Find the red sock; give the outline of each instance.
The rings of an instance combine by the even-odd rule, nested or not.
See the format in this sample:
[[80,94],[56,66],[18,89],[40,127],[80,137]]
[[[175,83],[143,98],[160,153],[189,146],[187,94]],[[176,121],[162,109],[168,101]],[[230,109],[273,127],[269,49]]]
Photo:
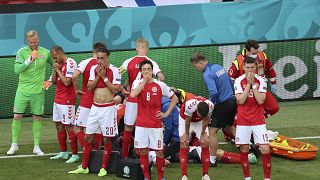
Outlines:
[[240,154],[233,153],[231,152],[226,152],[226,150],[223,154],[222,159],[221,157],[221,162],[227,164],[241,164],[240,158]]
[[209,147],[202,147],[201,155],[201,159],[202,165],[203,175],[208,174],[208,170],[210,165],[210,156]]
[[86,169],[88,166],[88,164],[90,157],[92,149],[93,149],[92,144],[91,142],[85,142],[83,150],[82,161],[82,168]]
[[66,152],[67,150],[67,144],[66,142],[67,134],[65,129],[61,130],[63,131],[58,131],[57,133],[58,143],[59,141],[60,151],[62,152]]
[[144,177],[145,178],[150,179],[149,169],[149,165],[148,154],[141,154],[140,152],[140,164]]
[[106,169],[107,170],[109,159],[112,152],[112,141],[108,143],[105,143],[104,146],[104,151],[102,163],[102,168]]
[[69,142],[72,152],[72,154],[78,154],[77,138],[74,133],[73,131],[68,131],[68,136]]
[[103,138],[102,134],[94,134],[94,145],[93,146],[94,150],[99,150],[100,145],[102,145]]
[[84,137],[85,135],[83,131],[79,131],[76,135],[77,138],[81,147],[83,148],[84,146]]
[[131,135],[131,131],[124,131],[123,137],[122,148],[122,156],[123,158],[127,158],[129,154],[129,150],[130,144],[132,140]]
[[250,177],[250,167],[248,157],[248,152],[245,153],[241,152],[240,153],[240,159],[242,168],[244,175],[245,179],[246,177]]
[[180,167],[182,175],[182,176],[187,175],[188,161],[188,157],[189,147],[187,148],[180,148],[179,155]]
[[271,157],[270,153],[268,154],[263,154],[262,157],[262,161],[264,173],[264,178],[266,179],[270,179],[271,169]]
[[156,165],[158,172],[158,180],[161,180],[162,179],[164,174],[165,162],[164,157],[160,157],[156,156]]

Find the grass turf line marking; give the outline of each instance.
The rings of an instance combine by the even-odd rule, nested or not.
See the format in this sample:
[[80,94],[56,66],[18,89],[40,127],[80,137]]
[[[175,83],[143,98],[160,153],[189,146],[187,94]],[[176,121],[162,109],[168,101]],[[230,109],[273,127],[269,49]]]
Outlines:
[[[0,159],[4,159],[17,158],[32,157],[37,157],[52,156],[59,154],[57,153],[49,153],[42,156],[36,155],[16,155],[0,156]],[[301,137],[291,138],[294,139],[298,139],[296,140],[305,139],[320,139],[320,136],[310,136],[308,137]],[[229,144],[228,142],[219,142],[220,145]],[[71,152],[67,152],[70,153],[71,155]],[[81,153],[83,152],[78,152]]]

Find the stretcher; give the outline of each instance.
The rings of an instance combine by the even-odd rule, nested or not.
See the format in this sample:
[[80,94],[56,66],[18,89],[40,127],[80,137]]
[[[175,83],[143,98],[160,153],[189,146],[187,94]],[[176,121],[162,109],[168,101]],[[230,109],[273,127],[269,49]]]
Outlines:
[[316,157],[316,156],[318,149],[316,146],[297,140],[280,135],[277,135],[271,142],[270,140],[270,145],[271,153],[277,155],[296,160],[310,160]]

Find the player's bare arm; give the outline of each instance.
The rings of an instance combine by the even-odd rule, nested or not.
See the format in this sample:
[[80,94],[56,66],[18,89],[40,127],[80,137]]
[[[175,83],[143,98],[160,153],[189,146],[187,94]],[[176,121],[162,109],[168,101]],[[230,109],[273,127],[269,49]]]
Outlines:
[[99,81],[100,77],[101,76],[96,76],[94,80],[91,81],[91,80],[88,81],[88,85],[87,86],[89,91],[93,90],[93,88],[94,90],[96,86],[98,81]]
[[266,97],[266,93],[263,93],[259,92],[259,85],[256,83],[252,85],[253,93],[256,100],[259,105],[262,105],[264,102]]
[[53,66],[56,73],[59,77],[65,86],[67,86],[71,84],[72,82],[71,78],[66,78],[60,69],[61,65],[62,64],[56,63],[54,63],[54,66]]
[[81,95],[84,94],[85,94],[80,88],[79,90],[78,79],[78,78],[81,73],[79,70],[76,70],[73,75],[72,78],[72,82],[76,93],[79,98],[81,98]]
[[245,103],[248,96],[250,92],[251,84],[247,84],[243,92],[244,93],[238,94],[235,95],[235,96],[237,100],[238,104],[242,105],[243,104]]
[[106,70],[103,68],[99,67],[97,73],[98,71],[98,76],[104,80],[104,82],[110,91],[115,94],[115,93],[119,92],[120,88],[120,85],[115,85],[110,82],[106,76]]
[[158,72],[156,75],[158,80],[163,82],[165,80],[164,77],[164,73],[163,75],[162,71]]

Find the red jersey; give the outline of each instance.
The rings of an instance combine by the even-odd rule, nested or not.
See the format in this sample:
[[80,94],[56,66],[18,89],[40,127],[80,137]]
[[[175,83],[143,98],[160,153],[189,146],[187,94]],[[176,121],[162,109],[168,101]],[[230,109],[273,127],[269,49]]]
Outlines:
[[[106,77],[112,84],[116,85],[120,85],[121,83],[121,76],[119,71],[118,68],[111,64],[108,65],[110,66],[105,68],[106,72]],[[97,64],[91,67],[89,81],[91,81],[95,79],[98,76],[96,72],[96,68],[98,68],[98,66]],[[103,88],[107,87],[107,86],[103,79],[101,78],[100,77],[97,83],[96,88]]]
[[[150,83],[146,84],[142,91],[141,91],[137,97],[138,103],[138,110],[136,122],[136,126],[150,128],[161,128],[162,126],[162,119],[158,119],[156,116],[157,112],[161,112],[161,104],[162,96],[166,96],[166,97],[170,98],[174,93],[165,83],[154,79],[154,81]],[[132,89],[134,89],[143,81],[141,80],[135,80],[133,84]]]
[[[237,118],[237,125],[241,125],[248,126],[265,124],[264,109],[263,105],[259,105],[256,100],[254,96],[253,91],[251,88],[248,96],[244,104],[240,105],[239,103],[238,105]],[[247,84],[247,80],[244,74],[236,79],[234,84],[235,94],[242,94]],[[256,73],[255,77],[254,82],[255,83],[259,85],[258,90],[261,93],[266,93],[267,87],[267,85],[263,77],[259,76]]]
[[[76,103],[76,97],[74,87],[72,83],[66,87],[56,73],[56,92],[54,102],[58,104],[67,105],[75,105]],[[77,66],[76,62],[73,59],[69,58],[68,58],[66,63],[62,63],[60,69],[63,75],[67,78],[72,78],[72,76]]]
[[[257,63],[257,71],[256,73],[261,76],[269,78],[271,82],[271,84],[276,84],[276,73],[272,65],[271,61],[270,61],[265,53],[261,51],[260,50],[257,54],[257,57],[255,58]],[[243,49],[241,54],[239,54],[237,58],[233,61],[231,66],[228,71],[228,75],[230,76],[232,80],[234,80],[243,74],[244,74],[244,59],[246,58],[245,49]]]
[[186,118],[186,116],[192,117],[191,120],[191,122],[197,122],[202,120],[202,118],[198,115],[197,111],[197,107],[199,102],[205,102],[209,105],[209,109],[208,116],[211,115],[212,111],[213,111],[214,107],[213,103],[205,98],[200,96],[197,96],[193,97],[188,100],[184,101],[180,109],[180,116],[184,121]]
[[80,101],[80,106],[88,108],[91,108],[93,101],[94,92],[87,89],[87,86],[90,75],[90,70],[92,66],[97,64],[97,59],[93,58],[92,58],[81,61],[79,64],[77,70],[80,71],[83,77],[82,78],[82,90],[85,94],[82,95]]
[[[132,85],[135,80],[139,80],[143,78],[142,77],[139,67],[140,67],[140,63],[145,60],[149,60],[152,62],[153,66],[153,75],[157,76],[156,75],[157,73],[161,71],[157,63],[146,56],[135,56],[124,61],[120,68],[119,68],[121,73],[123,73],[125,71],[129,72],[128,73],[128,79],[130,87],[131,90],[132,86]],[[131,102],[137,102],[136,99],[133,99],[128,96],[128,101]]]

